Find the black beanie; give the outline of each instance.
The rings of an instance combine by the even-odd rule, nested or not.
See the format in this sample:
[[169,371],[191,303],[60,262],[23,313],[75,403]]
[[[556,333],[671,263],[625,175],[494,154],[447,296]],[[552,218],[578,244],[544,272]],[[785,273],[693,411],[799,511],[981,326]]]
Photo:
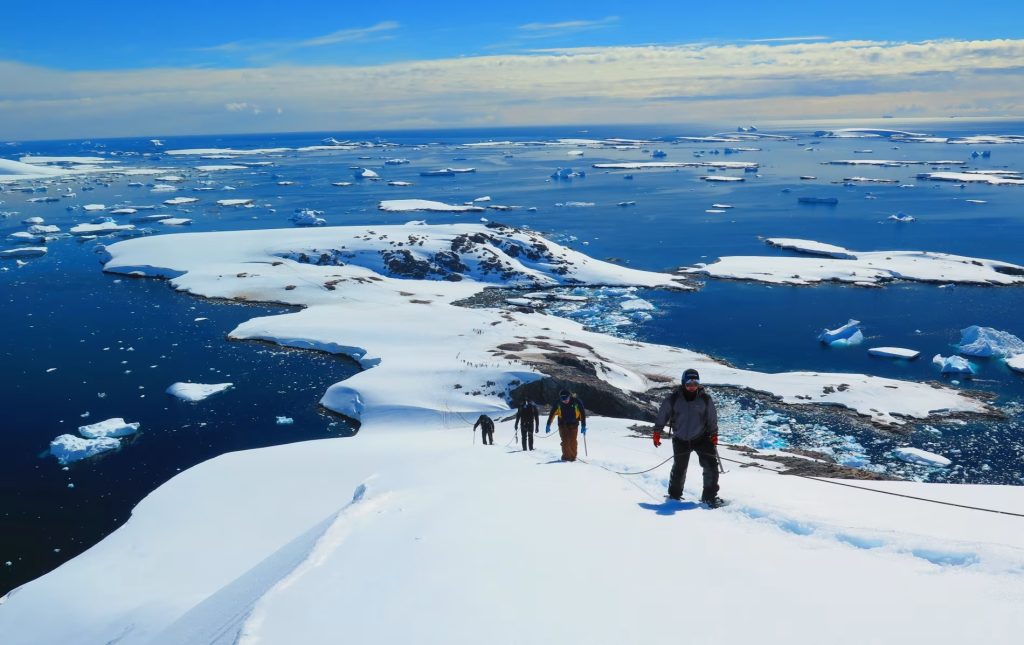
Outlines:
[[700,381],[700,377],[698,371],[694,369],[690,368],[685,370],[682,375],[682,382],[685,384],[687,381],[692,380]]

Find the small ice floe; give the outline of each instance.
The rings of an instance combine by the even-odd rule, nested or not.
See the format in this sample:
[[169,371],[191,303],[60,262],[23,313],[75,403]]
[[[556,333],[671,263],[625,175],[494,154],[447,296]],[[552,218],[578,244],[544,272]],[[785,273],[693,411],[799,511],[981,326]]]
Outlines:
[[584,156],[584,151],[580,150],[569,150],[571,151],[567,151],[567,155],[571,156],[580,157]]
[[569,201],[565,202],[555,203],[555,207],[567,207],[574,208],[591,207],[595,206],[595,202]]
[[712,203],[712,208],[717,209],[730,209],[734,208],[734,206],[729,204],[719,203],[714,203],[713,205]]
[[655,306],[650,302],[640,298],[631,298],[625,300],[620,303],[620,308],[627,311],[650,311],[655,309]]
[[36,224],[28,227],[28,232],[33,235],[43,236],[44,235],[55,234],[60,232],[60,227],[54,225]]
[[335,186],[344,187],[351,186],[353,182],[343,181],[339,181],[337,182],[332,182],[331,186],[332,185]]
[[81,236],[87,236],[104,235],[112,233],[134,230],[135,226],[131,224],[120,225],[113,222],[102,222],[93,224],[80,224],[73,227],[69,231],[72,235]]
[[308,209],[297,209],[295,213],[290,219],[297,226],[302,226],[306,227],[313,226],[322,226],[326,224],[326,220],[320,216],[324,215],[323,211]]
[[418,211],[453,212],[483,212],[487,209],[479,206],[469,205],[453,205],[440,202],[418,199],[407,199],[405,200],[384,200],[378,203],[378,209],[382,211],[395,212]]
[[206,384],[198,383],[176,382],[166,389],[166,393],[176,397],[181,400],[191,402],[195,402],[203,400],[213,395],[224,391],[232,387],[234,383]]
[[666,158],[668,154],[664,151],[659,149],[655,149],[651,154],[652,158]]
[[23,247],[14,249],[0,251],[0,258],[16,258],[37,257],[45,255],[47,252],[47,248],[43,247]]
[[125,207],[121,208],[117,208],[109,211],[111,215],[131,215],[136,213],[138,209],[132,208]]
[[277,181],[277,185],[282,186],[288,186],[295,185],[294,181],[287,180]]
[[823,343],[835,347],[840,347],[860,344],[863,340],[863,334],[859,327],[860,321],[851,319],[846,324],[838,328],[831,330],[826,329],[818,336],[818,340]]
[[706,175],[699,178],[708,182],[730,183],[728,182],[741,182],[745,181],[745,177],[717,176],[719,175]]
[[177,192],[178,188],[175,186],[167,184],[156,184],[151,188],[150,192],[156,193]]
[[190,197],[176,197],[164,201],[164,205],[174,206],[198,202],[199,200],[198,198]]
[[909,349],[894,347],[875,347],[868,350],[869,355],[879,357],[902,359],[911,360],[915,359],[920,355],[919,351]]
[[377,172],[366,168],[360,167],[354,170],[353,177],[358,180],[378,180],[381,178]]
[[722,209],[706,209],[704,212],[708,214],[722,214],[727,212],[726,210]]
[[617,206],[622,207],[626,207],[633,206],[637,205],[635,201],[624,201],[618,203]]
[[383,162],[387,165],[401,165],[410,163],[410,159],[400,158],[391,158],[393,159],[388,159]]
[[178,218],[173,217],[169,218],[165,218],[158,220],[159,224],[167,226],[177,226],[190,225],[193,220],[189,218]]
[[158,221],[160,220],[172,218],[172,215],[168,213],[161,213],[157,214],[150,214],[132,217],[129,221],[136,222],[141,222],[141,223]]
[[214,165],[202,165],[196,166],[196,169],[202,172],[231,171],[229,170],[244,170],[248,168],[246,166],[235,164],[216,164]]
[[87,204],[82,207],[85,212],[91,212],[102,211],[106,209],[106,206],[102,204]]
[[294,419],[290,417],[284,416],[276,416],[276,425],[290,425],[294,423]]
[[810,175],[802,175],[798,178],[801,180],[816,180],[817,178],[816,176]]
[[176,175],[164,175],[155,177],[156,180],[171,183],[179,183],[185,181],[184,177]]
[[1011,369],[1017,372],[1024,373],[1024,354],[1020,354],[1006,360],[1006,365]]
[[585,171],[575,171],[571,168],[559,168],[550,175],[551,179],[558,180],[571,180],[580,177],[585,177]]
[[139,422],[128,423],[122,418],[111,418],[103,421],[88,425],[80,426],[78,429],[80,434],[84,437],[90,439],[95,439],[103,437],[120,437],[132,435],[137,432],[140,426]]
[[493,199],[489,196],[483,196],[472,200],[473,203],[489,202]]
[[982,172],[933,172],[931,173],[923,173],[917,175],[917,179],[936,181],[943,181],[961,183],[984,183],[992,185],[1024,185],[1024,178],[1015,172],[1004,177],[999,174]]
[[412,186],[413,184],[412,182],[404,181],[390,181],[386,184],[390,186],[403,187]]
[[976,374],[976,369],[974,365],[962,357],[956,355],[945,357],[937,354],[933,357],[932,362],[941,367],[940,372],[943,374],[970,376]]
[[1013,334],[991,328],[974,325],[961,330],[962,337],[958,346],[958,352],[965,355],[981,357],[1006,357],[1024,354],[1024,341]]
[[987,200],[972,199],[968,199],[964,202],[974,204],[978,204],[978,205],[987,203]]
[[63,465],[82,460],[120,447],[120,440],[112,437],[103,437],[92,439],[79,437],[69,434],[57,436],[50,444],[50,453]]
[[240,198],[238,199],[225,199],[217,200],[217,205],[228,207],[247,206],[253,204],[253,199],[244,199]]
[[917,219],[912,216],[901,212],[899,213],[890,215],[887,220],[904,223],[914,222]]
[[39,225],[44,224],[45,220],[41,217],[35,216],[34,217],[30,217],[23,220],[22,221],[23,224],[31,226],[32,225]]
[[950,466],[952,462],[948,459],[940,455],[919,449],[907,447],[893,449],[892,453],[895,457],[906,462],[925,466],[942,467],[946,467]]

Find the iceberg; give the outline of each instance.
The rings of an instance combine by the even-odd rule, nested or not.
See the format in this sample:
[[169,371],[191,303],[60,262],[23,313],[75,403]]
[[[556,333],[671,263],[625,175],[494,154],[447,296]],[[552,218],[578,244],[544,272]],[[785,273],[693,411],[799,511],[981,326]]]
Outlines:
[[224,391],[233,386],[233,383],[205,384],[201,383],[177,382],[167,388],[166,393],[176,397],[184,401],[194,402],[203,400],[213,395]]
[[946,467],[950,466],[952,462],[948,459],[940,455],[916,448],[904,447],[893,450],[893,456],[906,462],[925,466]]
[[174,206],[198,202],[198,198],[188,197],[178,197],[166,200],[163,203],[166,205]]
[[50,453],[63,465],[82,460],[120,447],[119,439],[111,437],[103,437],[92,439],[79,437],[69,434],[57,436],[50,444]]
[[308,209],[297,209],[295,214],[289,219],[297,226],[322,226],[326,224],[326,220],[321,217],[324,213],[323,211]]
[[584,171],[574,172],[572,168],[559,168],[549,176],[556,180],[572,180],[573,178],[586,176]]
[[899,222],[907,223],[915,221],[915,219],[913,216],[902,213],[899,213],[888,216],[888,220]]
[[139,430],[140,422],[126,423],[123,418],[110,418],[110,419],[89,425],[81,426],[78,429],[80,434],[84,437],[90,439],[95,439],[103,437],[119,437],[132,435]]
[[971,376],[977,373],[976,367],[962,357],[954,355],[946,357],[936,354],[932,360],[933,364],[940,365],[942,374]]
[[419,211],[452,212],[483,212],[487,209],[479,206],[467,205],[453,205],[441,202],[418,199],[405,199],[403,200],[384,200],[378,203],[378,209],[382,211],[396,212]]
[[1006,361],[1007,366],[1014,371],[1024,373],[1024,354],[1020,354],[1011,358]]
[[360,179],[377,180],[381,177],[374,171],[369,169],[360,167],[354,170],[353,175],[355,179]]
[[818,340],[823,343],[833,346],[844,346],[860,344],[863,340],[863,335],[859,327],[860,321],[851,318],[846,324],[838,328],[831,330],[826,329],[818,336]]
[[24,247],[14,249],[0,251],[0,258],[11,258],[38,257],[47,254],[47,247]]
[[276,416],[276,425],[290,425],[294,423],[294,419],[290,417],[284,416]]
[[903,359],[912,360],[916,358],[920,355],[919,351],[909,349],[894,347],[877,347],[868,349],[869,355],[879,357]]
[[960,354],[979,357],[1011,357],[1017,355],[1024,354],[1024,341],[1012,334],[987,327],[974,325],[960,331],[962,335],[958,348]]

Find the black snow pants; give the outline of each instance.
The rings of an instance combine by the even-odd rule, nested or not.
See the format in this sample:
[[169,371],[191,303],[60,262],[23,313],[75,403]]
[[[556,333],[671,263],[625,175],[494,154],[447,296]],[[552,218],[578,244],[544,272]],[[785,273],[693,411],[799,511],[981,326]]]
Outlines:
[[533,450],[534,428],[524,424],[520,429],[522,436],[522,448],[524,451],[529,450]]
[[719,490],[719,475],[716,446],[712,442],[710,436],[705,435],[692,440],[672,439],[674,459],[669,481],[668,494],[670,498],[681,498],[691,452],[696,452],[703,471],[703,484],[702,499],[710,499],[715,497]]

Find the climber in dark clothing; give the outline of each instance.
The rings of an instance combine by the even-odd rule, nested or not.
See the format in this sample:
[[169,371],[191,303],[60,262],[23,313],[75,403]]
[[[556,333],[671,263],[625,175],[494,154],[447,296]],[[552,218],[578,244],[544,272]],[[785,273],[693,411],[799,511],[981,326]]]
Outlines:
[[552,421],[557,417],[562,450],[561,461],[576,461],[577,455],[577,435],[579,431],[586,435],[586,416],[583,404],[567,390],[562,390],[559,395],[559,402],[552,407],[546,426],[546,433],[550,433]]
[[492,419],[489,416],[482,414],[473,426],[474,433],[479,425],[481,429],[483,445],[493,445],[494,423]]
[[719,491],[719,467],[717,451],[718,435],[717,411],[711,397],[700,384],[699,373],[694,369],[687,369],[682,375],[682,386],[669,395],[660,406],[654,426],[653,440],[656,447],[660,446],[661,431],[667,423],[672,434],[674,458],[668,489],[668,497],[675,500],[681,499],[689,460],[691,452],[696,452],[703,471],[703,488],[701,501],[711,508],[718,508],[724,503],[717,495]]
[[537,405],[529,400],[524,400],[522,404],[518,407],[514,427],[517,430],[521,429],[522,435],[522,446],[524,451],[534,449],[533,444],[533,434],[539,431],[539,411]]

